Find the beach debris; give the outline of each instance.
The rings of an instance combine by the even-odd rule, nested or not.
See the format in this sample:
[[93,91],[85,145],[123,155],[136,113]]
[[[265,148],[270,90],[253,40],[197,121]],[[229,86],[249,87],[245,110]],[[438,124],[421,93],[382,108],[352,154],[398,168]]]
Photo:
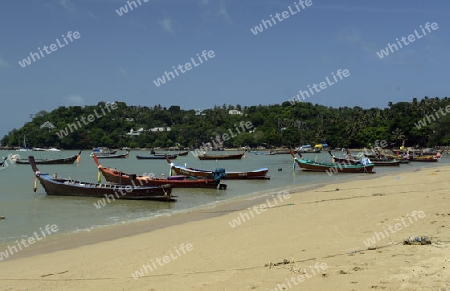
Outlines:
[[3,220],[5,219],[5,216],[0,216],[0,219]]
[[404,245],[423,245],[430,244],[432,243],[430,238],[427,236],[419,236],[415,237],[409,237],[408,239],[404,240]]
[[284,259],[283,261],[279,262],[272,263],[274,262],[269,262],[269,264],[265,264],[265,268],[266,267],[272,268],[274,266],[285,265],[289,264],[294,263],[294,260],[292,260]]
[[385,194],[383,193],[376,193],[372,194],[372,196],[385,196]]

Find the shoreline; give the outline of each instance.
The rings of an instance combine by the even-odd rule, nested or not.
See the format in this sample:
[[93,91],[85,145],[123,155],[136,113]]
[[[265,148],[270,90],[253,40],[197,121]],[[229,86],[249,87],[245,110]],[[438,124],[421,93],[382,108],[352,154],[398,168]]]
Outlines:
[[[389,172],[377,175],[359,174],[346,174],[341,173],[336,175],[344,175],[349,177],[342,180],[326,183],[322,182],[306,185],[295,185],[276,188],[231,198],[217,203],[196,206],[191,209],[184,210],[179,212],[153,217],[149,217],[143,220],[138,220],[130,221],[108,225],[102,225],[92,229],[86,229],[54,234],[44,241],[34,245],[19,252],[4,261],[12,261],[18,259],[31,257],[80,247],[128,237],[151,232],[162,229],[195,221],[201,221],[235,212],[245,211],[262,203],[278,192],[285,191],[292,193],[298,194],[302,191],[306,191],[317,190],[330,184],[337,185],[349,182],[352,177],[354,181],[368,180],[380,178],[389,175],[396,175],[400,172]],[[420,168],[403,170],[401,173],[413,172],[423,170]],[[14,242],[11,242],[2,244],[2,249],[15,244]],[[441,165],[438,167],[444,167],[447,165]],[[302,171],[298,169],[295,171]]]

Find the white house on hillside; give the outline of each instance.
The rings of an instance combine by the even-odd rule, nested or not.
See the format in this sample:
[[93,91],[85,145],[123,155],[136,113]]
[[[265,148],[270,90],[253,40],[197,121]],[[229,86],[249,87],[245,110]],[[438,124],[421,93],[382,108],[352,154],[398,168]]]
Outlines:
[[229,115],[242,115],[242,112],[237,110],[229,110]]
[[171,128],[169,127],[155,127],[149,130],[152,132],[160,132],[167,131],[171,131]]
[[135,131],[132,129],[131,128],[129,133],[127,133],[127,135],[132,136],[137,136],[141,134],[144,130],[145,129],[141,128],[139,129],[136,131]]

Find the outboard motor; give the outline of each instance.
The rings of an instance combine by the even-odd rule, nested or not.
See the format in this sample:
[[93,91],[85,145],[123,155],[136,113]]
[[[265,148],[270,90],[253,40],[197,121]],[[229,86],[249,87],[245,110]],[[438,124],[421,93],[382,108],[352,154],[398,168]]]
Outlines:
[[221,182],[219,181],[226,176],[226,173],[224,168],[216,168],[212,175],[215,182],[217,183]]

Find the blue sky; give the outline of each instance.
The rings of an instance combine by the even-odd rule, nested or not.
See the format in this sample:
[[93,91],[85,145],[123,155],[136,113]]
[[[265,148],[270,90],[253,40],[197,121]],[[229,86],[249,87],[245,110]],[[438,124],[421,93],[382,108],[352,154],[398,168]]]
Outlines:
[[[328,106],[386,107],[388,102],[410,101],[415,98],[448,96],[448,77],[449,57],[448,50],[449,20],[447,14],[450,4],[444,1],[358,1],[312,0],[312,5],[255,35],[249,30],[276,13],[287,11],[289,5],[295,10],[294,1],[260,0],[188,0],[170,1],[154,0],[144,1],[131,11],[119,16],[116,10],[128,4],[125,0],[3,0],[0,15],[2,42],[0,49],[0,95],[2,102],[0,136],[30,120],[30,115],[42,110],[50,111],[60,106],[95,104],[99,101],[123,101],[130,105],[152,106],[159,103],[164,106],[179,105],[184,109],[203,109],[223,104],[242,105],[274,104],[283,102],[315,83],[320,83],[339,69],[349,69],[350,76],[310,97],[307,101]],[[439,28],[380,60],[376,53],[397,39],[412,34],[427,22],[436,22]],[[158,87],[152,82],[174,67],[189,62],[204,50],[213,50],[216,56]],[[80,37],[24,68],[18,62],[58,40],[64,45],[62,34],[79,31]]]

